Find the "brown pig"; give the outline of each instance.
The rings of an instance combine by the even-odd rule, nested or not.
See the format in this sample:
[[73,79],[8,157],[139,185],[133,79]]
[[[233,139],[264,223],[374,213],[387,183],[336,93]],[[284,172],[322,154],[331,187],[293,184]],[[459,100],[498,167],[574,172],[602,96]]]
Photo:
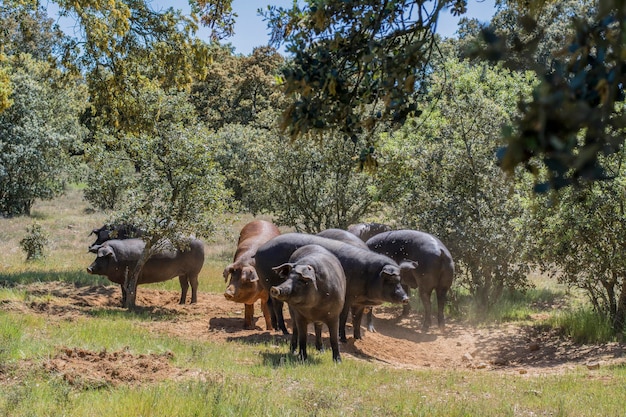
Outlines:
[[230,280],[224,294],[225,298],[231,301],[245,304],[244,325],[245,329],[253,329],[254,304],[257,300],[261,300],[261,309],[265,319],[267,331],[273,329],[271,316],[268,304],[269,294],[260,284],[255,268],[255,261],[254,256],[258,247],[276,236],[280,235],[280,231],[273,223],[262,220],[254,220],[243,227],[240,234],[233,262],[224,269],[223,276],[226,281],[230,275]]

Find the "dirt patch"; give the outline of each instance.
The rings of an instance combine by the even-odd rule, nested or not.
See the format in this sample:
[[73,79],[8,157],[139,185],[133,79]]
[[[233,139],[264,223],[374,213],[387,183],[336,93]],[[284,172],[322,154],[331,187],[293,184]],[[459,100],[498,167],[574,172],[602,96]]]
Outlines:
[[[576,345],[554,333],[543,331],[538,327],[512,324],[477,328],[451,320],[445,330],[434,328],[428,332],[420,331],[422,316],[416,312],[402,318],[400,306],[382,306],[375,310],[375,333],[362,331],[363,339],[354,341],[353,337],[339,347],[345,360],[367,360],[388,366],[415,369],[471,369],[532,375],[565,372],[580,365],[595,369],[599,366],[617,365],[626,363],[624,344],[614,343],[599,345]],[[258,304],[256,308],[256,330],[245,330],[243,316],[244,305],[227,301],[221,294],[199,294],[198,303],[193,305],[178,305],[179,292],[156,290],[140,286],[137,301],[139,314],[148,314],[153,320],[139,322],[153,332],[191,340],[208,340],[223,343],[241,342],[261,344],[288,341],[290,337],[275,331],[266,331]],[[84,387],[98,387],[121,383],[134,384],[190,376],[192,371],[178,369],[171,365],[172,353],[153,355],[133,355],[127,350],[115,352],[92,352],[63,346],[55,356],[43,365],[48,372],[59,375],[68,382]],[[35,301],[7,300],[0,302],[0,309],[26,312],[44,315],[50,320],[74,320],[79,317],[90,317],[101,310],[126,312],[121,306],[119,286],[78,287],[60,282],[29,284],[25,289]],[[351,336],[352,328],[348,325],[347,334]],[[327,333],[323,342],[328,345]]]
[[63,348],[55,357],[44,363],[44,369],[49,372],[60,376],[71,385],[86,389],[92,389],[109,386],[114,386],[120,383],[132,384],[156,381],[177,376],[181,372],[169,365],[168,361],[174,357],[170,352],[161,354],[133,355],[128,350],[124,350],[110,353],[105,351],[97,352],[73,348]]

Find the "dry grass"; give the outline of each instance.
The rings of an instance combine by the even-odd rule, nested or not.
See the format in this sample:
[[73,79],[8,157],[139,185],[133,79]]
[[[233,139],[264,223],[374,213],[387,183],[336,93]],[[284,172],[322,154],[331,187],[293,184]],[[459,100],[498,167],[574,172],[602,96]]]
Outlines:
[[[99,227],[107,221],[110,214],[93,210],[83,198],[82,189],[71,185],[63,196],[52,200],[35,202],[30,216],[21,216],[8,219],[0,218],[0,274],[18,274],[28,272],[70,271],[76,272],[76,265],[84,265],[81,272],[93,261],[94,255],[88,252],[87,248],[96,239],[89,233],[95,228]],[[200,275],[201,291],[220,292],[224,289],[222,274],[224,266],[231,261],[236,248],[239,232],[244,225],[253,219],[252,215],[239,215],[225,214],[217,223],[216,233],[205,241],[205,263]],[[26,261],[26,255],[20,246],[20,240],[26,236],[26,228],[36,222],[41,225],[50,242],[45,251],[45,258],[35,261]],[[156,287],[177,289],[179,284],[177,280],[172,280],[165,283],[152,284]],[[258,218],[269,220],[271,218],[262,216]]]
[[0,267],[6,271],[16,271],[24,268],[26,255],[21,248],[19,242],[26,234],[26,228],[35,222],[41,225],[50,242],[45,252],[46,258],[40,261],[30,263],[29,268],[38,267],[57,270],[62,269],[72,268],[78,258],[84,258],[85,262],[90,262],[92,255],[87,253],[87,246],[93,242],[93,236],[88,236],[92,229],[102,224],[106,216],[104,213],[95,213],[90,210],[87,202],[83,200],[81,190],[74,187],[68,189],[65,195],[53,200],[36,202],[31,213],[31,217],[23,216],[7,219],[0,219],[0,251],[3,255],[0,261]]

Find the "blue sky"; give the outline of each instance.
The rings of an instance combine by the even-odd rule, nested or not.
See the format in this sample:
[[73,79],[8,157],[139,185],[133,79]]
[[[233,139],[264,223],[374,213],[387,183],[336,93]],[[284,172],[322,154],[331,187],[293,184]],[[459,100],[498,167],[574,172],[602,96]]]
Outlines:
[[[268,44],[269,37],[266,24],[257,13],[258,8],[265,8],[268,3],[278,6],[290,7],[294,0],[233,0],[233,9],[238,15],[235,27],[235,35],[223,41],[232,44],[235,48],[235,52],[246,55],[250,54],[254,47]],[[483,22],[489,20],[495,11],[494,0],[468,0],[468,12],[466,16],[476,18]],[[449,11],[444,11],[438,23],[438,33],[444,36],[454,36],[459,18],[455,18]],[[189,10],[188,0],[152,0],[152,6],[156,9],[171,7],[185,11]],[[71,35],[73,22],[64,19],[59,21],[60,27]],[[56,17],[56,3],[48,2],[48,10],[51,17]],[[202,39],[208,40],[208,30],[201,27],[197,36]]]

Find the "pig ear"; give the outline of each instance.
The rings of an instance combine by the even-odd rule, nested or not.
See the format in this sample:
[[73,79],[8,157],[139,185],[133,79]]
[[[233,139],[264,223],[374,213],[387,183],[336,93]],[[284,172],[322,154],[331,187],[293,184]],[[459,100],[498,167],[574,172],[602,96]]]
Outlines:
[[93,245],[89,247],[88,252],[95,253],[96,253],[97,255],[98,251],[102,245]]
[[229,264],[225,269],[224,268],[223,275],[225,281],[225,283],[228,278],[229,274],[231,274],[232,273],[234,268],[233,269],[233,264]]
[[416,261],[406,259],[402,261],[402,262],[400,265],[401,269],[414,270],[418,269],[419,263]]
[[317,290],[315,271],[313,267],[309,265],[296,265],[294,268],[295,272],[299,274],[304,280],[312,282],[316,290]]
[[418,284],[417,273],[416,271],[418,266],[418,262],[409,260],[405,260],[400,264],[401,272],[401,283],[407,285],[412,288],[418,288]]
[[313,280],[315,280],[315,271],[312,266],[308,265],[297,265],[293,268],[299,275],[306,279]]
[[290,272],[293,266],[294,265],[290,263],[286,263],[271,269],[277,274],[282,277],[286,277]]
[[117,259],[113,250],[110,246],[103,246],[98,249],[98,253],[97,257],[103,257],[101,258],[111,257],[117,263]]
[[380,275],[383,276],[399,276],[399,271],[398,267],[390,264],[386,264],[383,268]]
[[243,271],[245,275],[249,282],[255,282],[259,280],[258,276],[254,268],[245,268]]

